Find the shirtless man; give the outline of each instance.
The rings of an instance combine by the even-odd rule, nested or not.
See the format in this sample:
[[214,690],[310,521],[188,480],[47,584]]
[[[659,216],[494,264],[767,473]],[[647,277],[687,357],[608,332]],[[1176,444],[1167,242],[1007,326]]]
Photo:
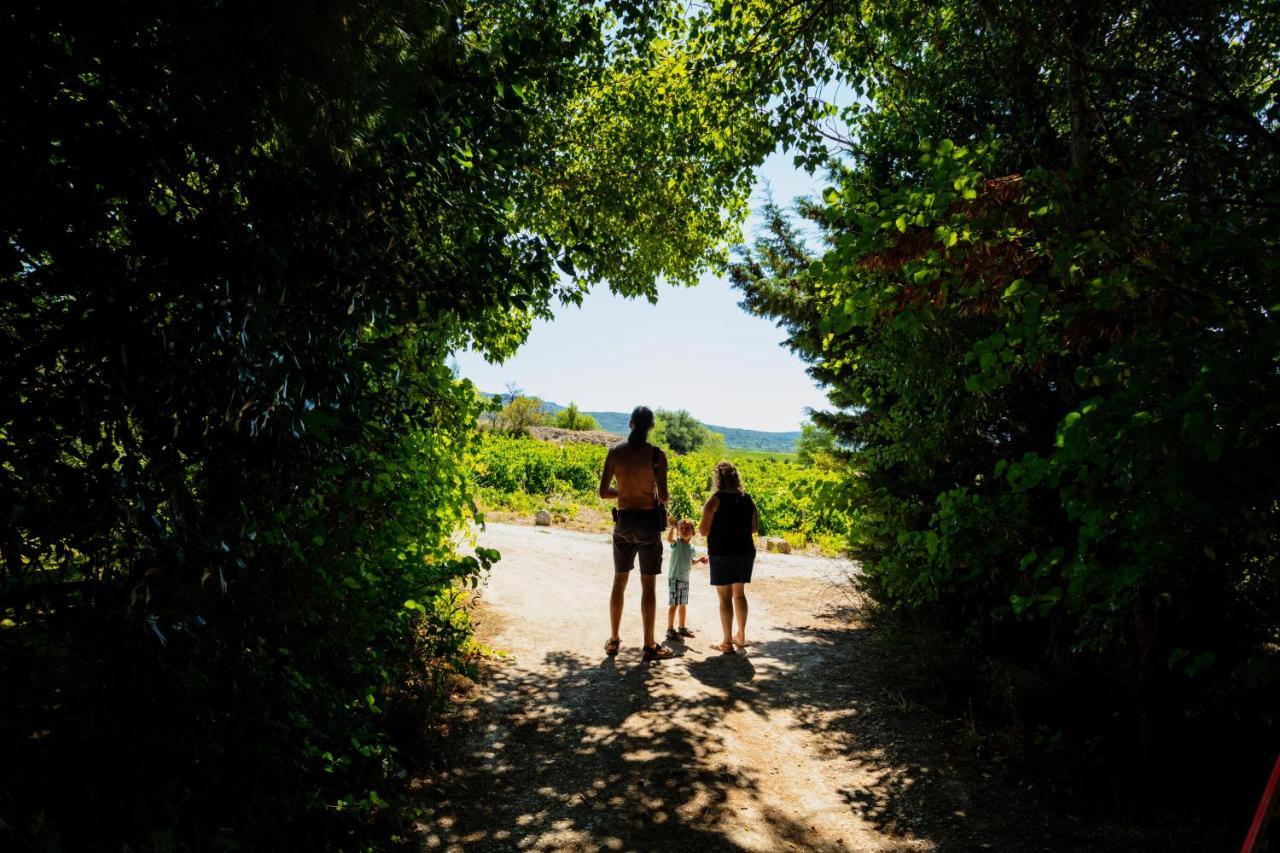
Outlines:
[[654,414],[647,407],[639,406],[632,413],[628,440],[611,448],[606,457],[601,477],[599,493],[602,499],[617,499],[613,537],[614,579],[610,601],[611,634],[604,648],[609,656],[617,654],[620,646],[619,631],[626,587],[637,556],[639,560],[642,588],[641,611],[644,628],[643,656],[645,660],[661,660],[675,656],[672,650],[655,642],[656,578],[660,573],[663,550],[660,536],[666,525],[659,516],[659,506],[668,502],[667,461],[664,452],[646,442],[654,423]]

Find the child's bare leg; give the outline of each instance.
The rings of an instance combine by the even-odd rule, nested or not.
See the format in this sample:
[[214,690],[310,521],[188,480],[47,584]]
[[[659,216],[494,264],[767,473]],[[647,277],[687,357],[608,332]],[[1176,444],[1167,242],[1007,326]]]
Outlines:
[[[673,605],[668,607],[668,630],[673,630],[675,625],[675,618],[677,609],[677,606]],[[683,626],[683,613],[681,613],[681,623]],[[683,607],[678,608],[683,611]]]
[[682,628],[686,628],[687,605],[678,605],[679,627]]

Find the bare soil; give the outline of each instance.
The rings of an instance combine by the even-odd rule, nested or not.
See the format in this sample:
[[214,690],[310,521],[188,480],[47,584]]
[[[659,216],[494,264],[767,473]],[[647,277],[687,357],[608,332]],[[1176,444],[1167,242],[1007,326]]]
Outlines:
[[605,447],[610,447],[624,441],[626,437],[600,430],[570,430],[556,427],[544,426],[532,426],[526,428],[526,432],[534,438],[559,444],[570,443],[581,443],[592,444]]
[[[425,803],[417,843],[425,850],[854,851],[1176,849],[1145,833],[1142,837],[1070,815],[1000,758],[971,748],[965,721],[943,719],[907,698],[895,682],[895,660],[857,618],[846,562],[810,556],[760,554],[749,590],[750,610],[747,653],[727,657],[707,648],[717,640],[715,598],[704,567],[694,567],[688,621],[698,636],[674,647],[680,657],[662,662],[642,662],[639,574],[631,579],[618,657],[603,654],[612,566],[607,535],[490,524],[478,543],[503,552],[483,591],[479,619],[481,640],[506,655],[487,663],[480,686],[438,770],[416,781]],[[658,578],[659,637],[666,626],[666,577]]]

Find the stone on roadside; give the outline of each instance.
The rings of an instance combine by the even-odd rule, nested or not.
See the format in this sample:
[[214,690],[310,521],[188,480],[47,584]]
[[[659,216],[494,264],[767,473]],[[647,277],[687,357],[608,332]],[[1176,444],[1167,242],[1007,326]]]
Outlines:
[[538,526],[547,526],[551,525],[552,519],[550,512],[546,510],[539,510],[535,515],[535,524]]
[[762,544],[767,552],[787,554],[791,554],[791,546],[785,539],[774,537],[762,537]]

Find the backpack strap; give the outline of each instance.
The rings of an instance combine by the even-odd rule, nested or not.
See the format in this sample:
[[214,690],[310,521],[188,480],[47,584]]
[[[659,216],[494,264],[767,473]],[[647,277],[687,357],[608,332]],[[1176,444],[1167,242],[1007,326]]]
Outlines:
[[661,504],[658,493],[657,475],[658,463],[658,455],[659,449],[655,446],[651,446],[651,464],[654,474],[654,494],[655,500],[660,506]]
[[665,530],[668,525],[668,516],[666,507],[661,500],[658,488],[657,478],[658,460],[659,449],[655,446],[651,446],[651,462],[654,473],[654,483],[655,515],[658,522],[658,526],[660,530]]

